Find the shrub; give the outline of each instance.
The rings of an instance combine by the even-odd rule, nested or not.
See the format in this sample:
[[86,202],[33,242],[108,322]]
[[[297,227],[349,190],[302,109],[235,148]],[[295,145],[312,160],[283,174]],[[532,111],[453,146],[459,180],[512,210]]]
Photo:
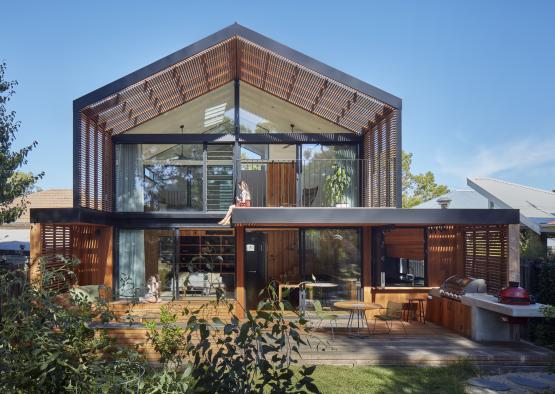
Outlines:
[[[196,310],[184,309],[183,314],[187,321],[184,329],[186,342],[184,355],[192,367],[192,376],[195,380],[195,390],[207,393],[290,393],[319,392],[311,376],[316,367],[293,368],[300,356],[300,345],[309,345],[307,321],[301,316],[291,320],[285,319],[284,315],[285,305],[278,301],[274,289],[269,287],[266,290],[269,298],[259,303],[255,312],[245,311],[246,319],[242,322],[234,312],[236,305],[223,298],[222,292],[218,292],[217,301],[207,304]],[[216,317],[209,320],[203,317],[206,308],[226,306],[230,316],[229,322],[224,322]],[[161,330],[165,329],[163,324]]]
[[147,341],[151,343],[155,351],[159,353],[161,357],[161,361],[166,364],[169,363],[180,365],[182,361],[182,356],[186,346],[185,335],[185,330],[177,325],[177,315],[171,312],[167,306],[160,307],[160,329],[156,322],[149,322],[145,323],[147,330]]
[[[64,264],[62,268],[46,269],[44,260],[40,262],[40,282],[32,285],[25,280],[25,276],[15,272],[7,272],[0,274],[0,285],[1,299],[5,300],[0,328],[0,390],[4,392],[27,393],[80,392],[120,392],[114,382],[129,379],[136,375],[138,354],[130,350],[115,347],[105,334],[96,334],[90,325],[96,319],[109,319],[109,312],[106,304],[99,299],[94,304],[83,298],[66,294],[62,296],[47,286],[52,283],[61,282],[73,276],[72,269],[79,261],[61,258]],[[13,286],[16,280],[20,291],[6,299],[8,293]]]

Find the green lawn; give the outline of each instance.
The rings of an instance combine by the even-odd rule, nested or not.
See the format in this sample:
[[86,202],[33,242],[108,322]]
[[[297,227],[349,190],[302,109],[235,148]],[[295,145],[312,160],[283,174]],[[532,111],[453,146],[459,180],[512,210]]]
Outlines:
[[475,371],[469,363],[458,363],[453,365],[442,367],[354,367],[328,366],[318,366],[313,376],[316,384],[322,393],[340,393],[344,394],[353,393],[359,394],[366,393],[464,393],[464,384],[467,379],[475,375]]

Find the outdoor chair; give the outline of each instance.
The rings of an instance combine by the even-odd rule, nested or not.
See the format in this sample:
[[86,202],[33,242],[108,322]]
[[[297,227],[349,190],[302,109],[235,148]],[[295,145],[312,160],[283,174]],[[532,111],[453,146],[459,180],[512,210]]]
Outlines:
[[380,309],[385,312],[374,316],[374,324],[372,333],[374,333],[376,328],[376,324],[377,320],[384,321],[388,330],[388,334],[390,334],[393,327],[393,322],[398,321],[400,322],[404,332],[407,336],[407,332],[404,324],[403,313],[403,304],[391,301],[388,301],[387,307]]
[[319,321],[317,328],[319,328],[324,320],[329,321],[332,335],[332,339],[334,339],[334,322],[337,329],[337,323],[338,315],[330,312],[332,311],[325,311],[321,304],[319,300],[313,300],[313,304],[316,315]]

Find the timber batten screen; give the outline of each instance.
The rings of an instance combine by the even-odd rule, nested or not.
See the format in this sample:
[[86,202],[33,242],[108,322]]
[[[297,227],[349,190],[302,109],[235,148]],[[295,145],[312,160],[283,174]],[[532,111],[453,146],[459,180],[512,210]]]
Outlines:
[[507,285],[508,279],[508,226],[476,226],[465,229],[465,275],[478,278],[482,278],[486,280],[489,293],[496,294]]
[[363,166],[362,182],[363,184],[363,206],[368,207],[401,207],[401,201],[400,190],[398,186],[400,174],[399,169],[401,165],[401,157],[399,156],[400,146],[399,136],[401,131],[397,129],[398,119],[400,116],[400,111],[396,110],[390,112],[385,116],[378,119],[376,123],[372,124],[363,136],[363,157],[366,161]]
[[[75,158],[74,179],[75,205],[105,212],[113,211],[113,146],[112,138],[236,80],[247,84],[352,132],[363,139],[361,154],[372,162],[364,166],[361,177],[363,205],[369,207],[400,207],[400,136],[401,100],[375,88],[358,90],[348,85],[358,86],[364,83],[330,68],[316,61],[277,44],[267,46],[243,37],[239,34],[221,40],[184,58],[163,59],[164,66],[139,79],[130,78],[133,83],[120,82],[117,89],[111,89],[111,93],[81,105],[81,98],[75,102],[74,115],[76,119],[74,134]],[[239,140],[241,131],[234,137]]]
[[79,259],[80,263],[74,270],[75,277],[71,278],[61,274],[45,286],[52,289],[61,290],[67,290],[71,284],[76,283],[80,285],[102,284],[111,287],[112,283],[112,228],[108,226],[85,224],[41,224],[38,233],[32,232],[32,237],[38,237],[38,239],[31,239],[32,243],[39,247],[34,251],[35,255],[31,262],[31,281],[37,281],[39,276],[38,266],[43,259],[46,270],[56,270],[65,268],[63,258],[68,259],[74,258]]
[[106,131],[105,124],[99,124],[98,118],[91,119],[88,115],[80,114],[80,128],[78,131],[78,140],[74,142],[78,149],[74,154],[78,156],[76,161],[77,167],[73,169],[78,173],[78,184],[73,186],[78,195],[77,206],[88,208],[100,211],[111,212],[113,209],[114,193],[113,186],[113,145],[110,133]]

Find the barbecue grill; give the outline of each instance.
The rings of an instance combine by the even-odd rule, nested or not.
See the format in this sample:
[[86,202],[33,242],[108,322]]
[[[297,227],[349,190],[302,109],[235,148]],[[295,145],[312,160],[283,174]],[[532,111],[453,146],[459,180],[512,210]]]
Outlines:
[[484,279],[478,279],[464,276],[454,275],[445,280],[439,290],[441,296],[460,301],[462,295],[469,293],[486,293],[487,289],[486,283]]

